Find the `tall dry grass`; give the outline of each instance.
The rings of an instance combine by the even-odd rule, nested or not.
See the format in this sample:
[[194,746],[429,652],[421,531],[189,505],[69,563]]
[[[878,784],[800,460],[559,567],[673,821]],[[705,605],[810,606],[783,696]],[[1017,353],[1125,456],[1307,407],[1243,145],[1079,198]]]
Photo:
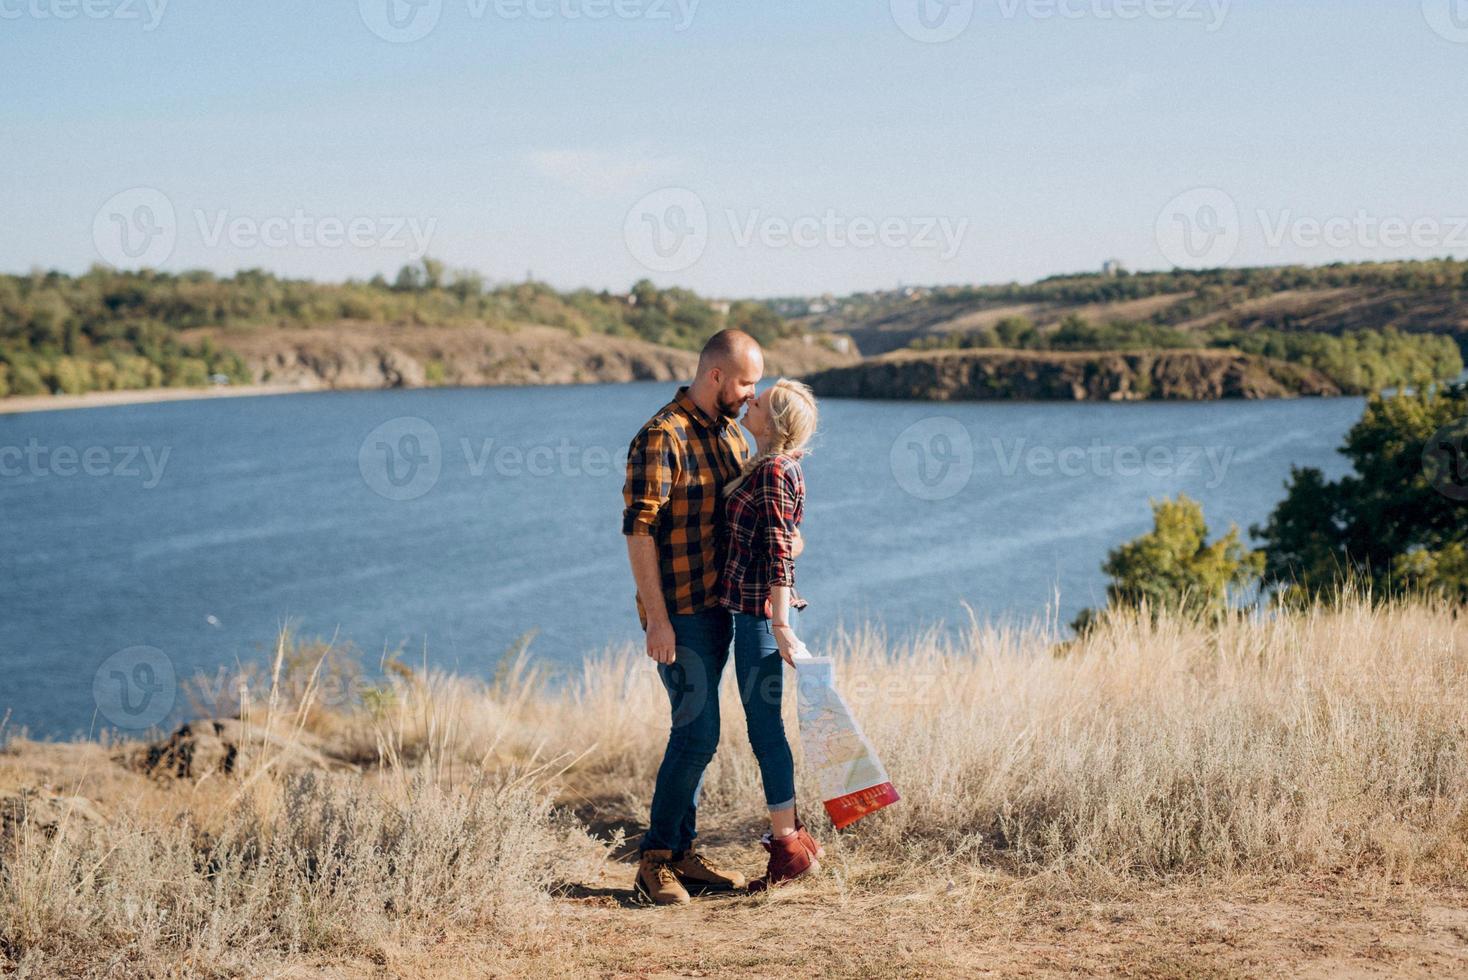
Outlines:
[[[1352,601],[1269,617],[1238,616],[1213,627],[1176,617],[1117,616],[1064,647],[1043,624],[1017,628],[976,623],[956,639],[935,633],[893,644],[874,628],[849,632],[832,643],[841,683],[905,799],[844,834],[822,833],[817,794],[801,766],[791,685],[785,704],[804,812],[830,848],[915,867],[938,860],[995,863],[1016,872],[1094,872],[1125,877],[1346,869],[1401,875],[1460,877],[1468,865],[1468,624],[1461,609],[1423,601],[1380,604]],[[64,822],[52,836],[25,825],[0,842],[0,950],[12,963],[64,972],[146,971],[151,963],[209,964],[222,973],[301,952],[355,949],[383,937],[457,926],[512,934],[544,926],[550,888],[567,853],[605,855],[551,799],[593,799],[644,814],[668,727],[668,708],[650,661],[634,650],[592,657],[567,681],[552,685],[527,656],[485,683],[430,670],[397,668],[328,710],[314,699],[311,658],[297,658],[309,676],[283,676],[284,655],[244,713],[264,730],[319,746],[359,765],[349,773],[290,772],[264,744],[242,771],[172,788],[172,811],[113,805],[104,823]],[[754,828],[763,815],[763,798],[732,679],[720,691],[725,740],[705,780],[704,820]]]
[[[1268,617],[1239,614],[1216,626],[1177,616],[1114,615],[1082,639],[1064,645],[1042,624],[1016,628],[976,623],[955,639],[935,632],[895,645],[872,627],[845,633],[831,644],[842,685],[905,800],[859,825],[849,841],[926,853],[983,855],[1023,870],[1094,867],[1126,874],[1375,867],[1397,872],[1463,869],[1468,851],[1468,622],[1462,609],[1428,601],[1381,603],[1351,600]],[[553,693],[526,667],[495,696],[464,680],[440,676],[401,690],[392,730],[409,741],[439,739],[438,753],[473,759],[488,744],[504,757],[577,760],[568,773],[577,783],[645,807],[667,733],[668,708],[649,661],[635,650],[594,657]],[[714,814],[732,810],[757,823],[763,798],[733,679],[720,690],[724,740],[705,781],[703,809]],[[792,685],[787,685],[785,708],[805,813],[819,811],[817,789],[801,772]]]
[[[381,944],[433,940],[455,930],[484,930],[513,941],[545,929],[551,893],[569,856],[604,853],[564,811],[554,808],[544,765],[459,766],[442,751],[452,741],[459,750],[469,743],[452,723],[438,730],[437,717],[486,716],[485,703],[471,710],[405,671],[397,673],[402,691],[429,714],[398,722],[413,734],[414,764],[399,764],[402,736],[380,712],[363,707],[323,709],[320,682],[325,670],[353,670],[320,646],[310,656],[283,637],[272,663],[236,678],[229,688],[260,691],[237,705],[246,732],[230,774],[211,772],[197,781],[135,778],[106,804],[107,820],[71,818],[7,826],[0,835],[0,965],[43,976],[258,975],[304,956],[364,956],[384,962]],[[375,766],[302,769],[302,758],[319,759],[323,743],[342,759],[380,749]],[[361,724],[377,739],[372,747],[349,743]],[[339,732],[337,742],[322,741],[322,730]],[[86,795],[85,775],[74,789]]]

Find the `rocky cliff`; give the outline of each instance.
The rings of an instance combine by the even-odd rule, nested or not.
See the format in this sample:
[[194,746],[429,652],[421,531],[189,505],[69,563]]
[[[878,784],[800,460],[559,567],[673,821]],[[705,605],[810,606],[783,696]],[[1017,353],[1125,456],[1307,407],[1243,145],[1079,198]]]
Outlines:
[[[221,330],[190,331],[185,340],[210,339],[215,345],[233,350],[244,359],[258,383],[337,388],[377,388],[440,385],[485,386],[681,380],[693,377],[697,354],[636,339],[597,334],[577,334],[553,327],[528,325],[509,330],[481,325],[453,326],[392,325],[346,322],[332,326],[297,329]],[[800,374],[857,360],[855,354],[841,354],[822,343],[796,339],[779,342],[766,351],[766,377]]]
[[847,366],[818,371],[804,378],[819,395],[883,399],[936,400],[1066,400],[1085,401],[1247,399],[1340,395],[1340,390],[1320,372],[1275,360],[1227,351],[1189,350],[1114,352],[1039,352],[1008,350],[964,350],[939,352],[899,351]]

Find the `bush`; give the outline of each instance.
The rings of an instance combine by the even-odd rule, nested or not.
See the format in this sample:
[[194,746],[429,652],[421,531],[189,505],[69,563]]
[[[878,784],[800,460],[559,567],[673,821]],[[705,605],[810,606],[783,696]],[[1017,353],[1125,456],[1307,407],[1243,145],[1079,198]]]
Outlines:
[[50,392],[39,370],[27,363],[10,365],[10,394],[20,396],[46,394]]
[[[1112,578],[1107,588],[1108,602],[1115,607],[1148,610],[1153,617],[1165,611],[1196,615],[1214,623],[1228,611],[1230,589],[1250,586],[1264,569],[1264,554],[1247,550],[1240,542],[1238,528],[1231,526],[1227,534],[1210,544],[1201,505],[1181,493],[1176,500],[1153,501],[1154,530],[1111,551],[1102,569]],[[1071,625],[1079,632],[1089,629],[1097,619],[1095,611],[1086,608]]]

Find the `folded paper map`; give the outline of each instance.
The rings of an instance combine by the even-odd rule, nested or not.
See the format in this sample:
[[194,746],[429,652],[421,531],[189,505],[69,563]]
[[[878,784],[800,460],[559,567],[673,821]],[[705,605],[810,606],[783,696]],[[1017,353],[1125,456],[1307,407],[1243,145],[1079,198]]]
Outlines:
[[797,671],[799,729],[807,766],[814,770],[827,812],[837,829],[846,827],[865,816],[900,799],[871,743],[864,735],[849,706],[835,686],[833,660],[830,656],[819,657],[811,655],[802,642],[794,655]]

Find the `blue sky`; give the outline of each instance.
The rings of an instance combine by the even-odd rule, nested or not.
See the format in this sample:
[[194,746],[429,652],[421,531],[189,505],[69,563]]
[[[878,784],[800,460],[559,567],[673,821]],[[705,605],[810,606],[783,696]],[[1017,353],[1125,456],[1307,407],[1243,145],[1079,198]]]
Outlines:
[[1119,259],[1135,270],[1193,264],[1247,265],[1468,254],[1467,0],[1271,2],[1264,0],[928,0],[736,3],[720,0],[486,0],[294,0],[0,0],[0,218],[0,271],[131,263],[109,234],[152,244],[139,260],[170,269],[263,267],[287,275],[333,280],[392,272],[421,252],[501,281],[533,274],[558,286],[623,289],[641,276],[725,296],[837,293],[915,283],[1027,281]]

